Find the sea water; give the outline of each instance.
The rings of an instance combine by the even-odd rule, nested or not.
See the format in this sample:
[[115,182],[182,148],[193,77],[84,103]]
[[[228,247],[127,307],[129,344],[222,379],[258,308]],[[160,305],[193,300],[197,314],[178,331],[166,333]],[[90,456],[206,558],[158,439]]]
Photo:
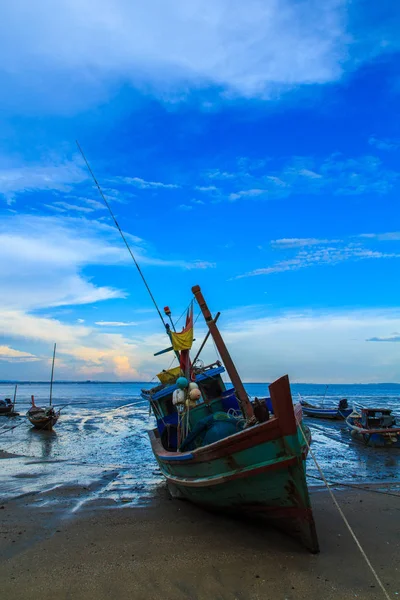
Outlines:
[[[30,396],[34,394],[37,405],[48,404],[49,385],[39,383],[19,384],[16,407],[21,416],[13,418],[0,417],[0,448],[14,457],[0,461],[0,501],[35,493],[42,499],[52,490],[61,486],[72,490],[84,487],[90,490],[89,499],[106,499],[116,504],[139,504],[148,502],[164,483],[151,450],[146,430],[154,427],[154,420],[149,411],[148,402],[140,397],[141,389],[152,386],[142,383],[54,383],[53,388],[53,405],[62,407],[60,420],[52,432],[34,430],[24,416],[30,405]],[[306,419],[312,433],[312,449],[327,479],[332,482],[358,483],[395,482],[400,480],[400,451],[396,449],[370,449],[352,439],[344,422]],[[400,384],[342,385],[329,385],[292,384],[293,400],[300,396],[314,403],[336,404],[341,398],[347,398],[350,406],[354,403],[366,406],[389,407],[400,414]],[[248,383],[244,385],[251,397],[268,395],[268,383]],[[308,484],[320,484],[320,475],[310,455],[307,459]],[[0,398],[13,397],[14,385],[0,383]]]

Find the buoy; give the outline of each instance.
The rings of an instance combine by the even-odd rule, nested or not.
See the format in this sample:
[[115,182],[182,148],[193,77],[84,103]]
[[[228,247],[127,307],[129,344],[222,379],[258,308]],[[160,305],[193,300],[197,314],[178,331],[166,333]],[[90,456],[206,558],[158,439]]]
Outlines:
[[199,389],[199,387],[197,383],[195,382],[190,382],[188,387],[189,391],[193,390],[194,389]]
[[189,383],[187,379],[184,377],[179,377],[176,382],[177,387],[182,390],[187,388]]
[[177,390],[174,390],[172,398],[173,405],[184,404],[185,400],[185,396],[186,396],[184,391],[180,389],[175,389]]
[[198,401],[201,397],[201,393],[199,389],[197,388],[193,388],[189,393],[189,397],[192,402],[194,402]]

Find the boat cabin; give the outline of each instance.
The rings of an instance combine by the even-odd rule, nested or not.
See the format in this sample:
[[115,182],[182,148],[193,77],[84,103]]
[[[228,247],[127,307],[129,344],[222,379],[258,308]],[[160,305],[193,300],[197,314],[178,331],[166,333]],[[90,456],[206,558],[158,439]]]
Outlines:
[[[188,415],[189,425],[189,430],[192,431],[198,422],[215,413],[232,413],[241,419],[242,415],[241,408],[233,388],[227,389],[222,379],[225,369],[218,360],[217,362],[202,368],[195,374],[195,380],[201,393],[201,398],[194,407],[190,408]],[[157,421],[157,427],[164,449],[177,452],[178,446],[177,432],[179,417],[178,407],[173,404],[173,395],[178,386],[174,383],[168,382],[148,390],[142,389],[142,397],[149,401]],[[165,379],[162,372],[160,379]],[[264,403],[264,399],[256,400]],[[164,372],[166,378],[169,372]],[[267,420],[267,417],[261,420]]]
[[392,427],[396,424],[395,417],[391,414],[393,410],[389,409],[369,408],[363,408],[361,414],[361,425],[368,429],[376,429]]

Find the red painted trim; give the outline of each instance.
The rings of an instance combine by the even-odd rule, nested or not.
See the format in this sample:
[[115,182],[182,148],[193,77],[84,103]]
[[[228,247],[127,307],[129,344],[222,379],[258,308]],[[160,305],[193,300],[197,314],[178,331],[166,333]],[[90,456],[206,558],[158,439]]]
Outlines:
[[[206,462],[227,456],[232,454],[258,445],[266,442],[275,440],[282,437],[278,422],[276,418],[272,418],[267,422],[252,427],[214,443],[187,453],[193,455],[193,460],[186,462],[197,463]],[[169,457],[183,457],[185,453],[173,452],[166,452],[162,446],[161,441],[154,436],[152,442],[153,450],[159,459],[164,462],[168,462]]]
[[235,471],[228,475],[224,475],[217,477],[208,477],[193,479],[173,477],[169,475],[165,474],[168,482],[184,487],[209,487],[229,482],[237,479],[248,478],[255,476],[259,474],[279,470],[283,470],[298,463],[298,457],[292,457],[285,460],[281,460],[267,465],[257,466],[252,469],[247,468]]
[[363,434],[376,434],[387,435],[394,434],[399,435],[400,433],[400,428],[395,428],[390,430],[388,429],[367,429],[361,428],[355,425],[353,425],[354,429],[359,432]]
[[288,375],[285,375],[271,384],[269,388],[274,414],[278,419],[282,436],[293,435],[297,432],[297,426],[295,416]]

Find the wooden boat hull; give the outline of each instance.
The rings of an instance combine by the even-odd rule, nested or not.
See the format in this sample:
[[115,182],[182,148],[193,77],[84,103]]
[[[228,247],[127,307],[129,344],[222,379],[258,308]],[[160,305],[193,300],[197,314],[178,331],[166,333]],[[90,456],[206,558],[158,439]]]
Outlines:
[[7,416],[13,413],[13,405],[8,405],[10,406],[0,406],[0,416],[4,415]]
[[272,418],[268,421],[249,428],[207,446],[201,447],[191,452],[169,452],[164,449],[156,429],[149,432],[152,449],[173,496],[184,498],[207,508],[246,513],[261,513],[275,525],[301,540],[304,546],[312,552],[318,552],[319,548],[306,480],[304,460],[307,453],[307,446],[302,435],[302,413],[300,405],[290,405],[290,414]]
[[331,408],[323,408],[308,406],[302,403],[302,409],[305,416],[315,418],[335,420],[345,420],[352,412],[352,408],[347,409]]
[[383,447],[400,448],[400,428],[390,428],[381,430],[377,429],[366,429],[356,426],[353,420],[350,416],[346,421],[347,426],[350,429],[351,437],[356,440],[363,443],[368,446],[373,447]]
[[55,416],[44,418],[36,419],[27,415],[27,417],[31,424],[37,429],[42,430],[46,430],[48,431],[53,429],[53,428],[56,424],[58,420],[59,416]]

